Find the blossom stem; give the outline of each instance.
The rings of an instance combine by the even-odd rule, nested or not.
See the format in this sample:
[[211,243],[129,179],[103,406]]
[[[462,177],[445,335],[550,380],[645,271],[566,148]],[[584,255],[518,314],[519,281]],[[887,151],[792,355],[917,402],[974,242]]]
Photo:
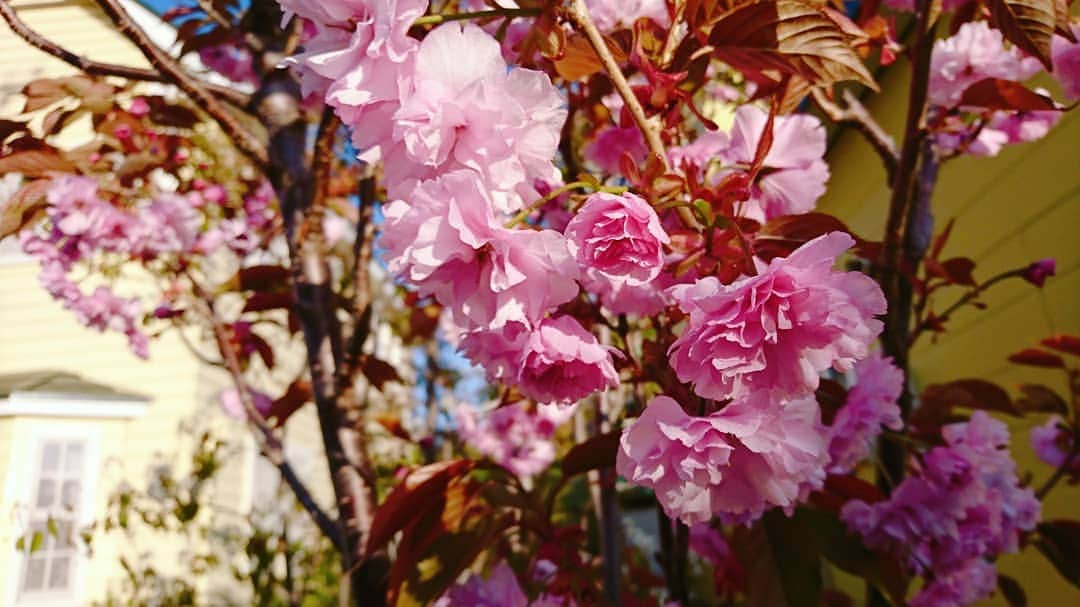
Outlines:
[[[936,320],[937,323],[943,323],[949,319],[951,315],[964,306],[973,302],[993,285],[1012,277],[1023,277],[1024,268],[1004,272],[995,276],[964,294],[961,298],[948,307]],[[908,343],[908,348],[912,347],[920,335],[930,328],[932,322],[928,319],[923,319],[913,330]]]
[[594,191],[601,191],[616,194],[622,194],[628,189],[621,186],[597,186],[595,183],[583,181],[575,181],[560,187],[556,189],[527,207],[514,216],[506,225],[507,228],[512,228],[524,222],[531,214],[550,202],[569,191],[576,189],[594,189]]
[[881,126],[850,90],[844,90],[843,95],[847,107],[842,107],[827,98],[824,92],[820,89],[812,89],[811,94],[815,102],[824,114],[833,122],[851,124],[871,145],[882,159],[887,175],[887,179],[891,182],[896,169],[899,155],[894,140]]
[[1072,446],[1066,458],[1049,479],[1036,491],[1035,495],[1038,500],[1042,501],[1045,497],[1057,484],[1066,474],[1072,466],[1074,462],[1080,454],[1080,441],[1077,440],[1076,434],[1074,428],[1072,439]]
[[[634,93],[605,40],[593,21],[584,0],[573,0],[569,13],[574,25],[584,33],[600,60],[606,72],[645,139],[650,151],[666,172],[669,166],[665,148],[656,123],[649,120],[640,102]],[[699,229],[702,227],[688,207],[678,207],[676,211],[681,219],[688,227]]]
[[503,8],[489,10],[448,14],[440,14],[424,15],[413,22],[413,26],[435,25],[453,21],[470,20],[477,20],[502,17],[512,18],[517,17],[534,17],[542,14],[542,8]]

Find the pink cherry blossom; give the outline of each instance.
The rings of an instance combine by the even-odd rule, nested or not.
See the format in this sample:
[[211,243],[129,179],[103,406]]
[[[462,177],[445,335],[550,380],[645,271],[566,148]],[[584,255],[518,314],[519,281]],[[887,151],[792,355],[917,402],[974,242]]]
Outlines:
[[510,321],[520,321],[530,325],[540,320],[548,310],[573,298],[577,293],[577,266],[568,251],[565,237],[551,230],[514,230],[505,228],[496,220],[487,190],[475,172],[462,169],[422,183],[413,192],[408,201],[397,200],[386,206],[380,246],[386,249],[386,260],[391,271],[418,287],[421,295],[434,295],[439,302],[452,310],[459,325],[470,329],[491,326],[497,329]]
[[[782,215],[799,214],[811,211],[825,191],[825,185],[829,177],[829,169],[823,158],[826,150],[826,135],[824,127],[816,117],[804,113],[776,116],[773,128],[773,143],[763,163],[763,175],[753,189],[750,199],[735,209],[739,215],[761,222]],[[757,147],[768,118],[768,112],[754,105],[746,104],[737,109],[728,144],[720,153],[728,167],[748,167],[756,155]]]
[[990,28],[984,20],[964,23],[953,37],[936,41],[933,50],[930,69],[929,100],[931,104],[948,108],[958,105],[964,91],[972,84],[986,78],[996,78],[1022,82],[1042,69],[1037,59],[1025,56],[1015,47],[1006,48],[1000,31]]
[[586,5],[597,28],[606,32],[612,31],[620,27],[631,28],[637,20],[644,17],[652,20],[659,25],[666,27],[670,22],[665,0],[586,0]]
[[861,535],[868,547],[889,552],[902,559],[910,571],[933,579],[910,600],[912,605],[935,606],[960,606],[985,597],[994,587],[982,565],[972,569],[972,563],[1019,550],[1020,533],[1034,529],[1039,519],[1041,506],[1032,489],[1021,486],[1016,474],[1016,465],[1006,448],[1009,441],[1008,427],[981,411],[975,411],[969,421],[946,425],[941,432],[945,445],[932,448],[913,464],[914,472],[898,485],[887,500],[871,504],[858,500],[849,501],[840,512],[842,520]]
[[427,11],[428,0],[333,0],[329,2],[310,2],[299,0],[279,0],[287,21],[293,14],[305,20],[310,35],[304,42],[304,51],[286,61],[299,69],[304,95],[321,95],[327,104],[334,108],[343,122],[353,128],[354,142],[358,148],[365,149],[385,143],[390,137],[390,123],[385,119],[396,110],[402,97],[410,91],[413,63],[420,43],[406,34],[413,22]]
[[882,323],[873,317],[885,313],[886,301],[878,285],[864,273],[832,271],[837,256],[855,243],[848,234],[833,232],[809,241],[786,258],[775,258],[756,276],[744,277],[727,286],[714,277],[702,278],[692,285],[679,285],[670,289],[680,308],[690,316],[688,326],[669,350],[670,361],[680,380],[694,383],[694,390],[703,397],[715,399],[736,398],[753,391],[771,391],[776,398],[796,398],[812,392],[818,387],[819,373],[830,367],[843,372],[869,353],[869,345],[882,329]]
[[650,283],[659,275],[664,263],[664,247],[670,240],[656,213],[646,201],[635,194],[627,193],[620,196],[604,193],[597,193],[589,196],[565,230],[571,252],[583,268],[582,279],[587,289],[603,290],[610,284],[644,285]]
[[830,429],[829,449],[830,457],[829,473],[843,474],[851,471],[859,461],[870,455],[874,441],[883,426],[898,431],[904,426],[897,401],[904,386],[904,375],[892,362],[891,358],[884,358],[876,352],[869,357],[854,365],[855,385],[849,390],[845,403],[837,412]]
[[582,151],[583,157],[602,172],[614,175],[622,173],[621,164],[623,155],[628,153],[635,165],[639,165],[645,161],[648,156],[648,151],[643,137],[639,128],[635,126],[627,127],[608,126],[599,130],[592,142],[585,146]]
[[552,162],[566,116],[563,97],[543,72],[518,68],[508,70],[496,39],[473,24],[449,23],[437,28],[426,36],[417,54],[413,89],[393,117],[393,137],[397,144],[386,156],[387,182],[392,185],[391,197],[407,190],[412,179],[426,179],[451,170],[467,167],[482,175],[498,210],[511,213],[539,197],[533,185],[536,180],[557,181],[562,177]]
[[205,46],[199,49],[198,54],[201,62],[208,68],[220,74],[231,81],[241,83],[257,83],[258,77],[254,65],[254,58],[249,48],[241,42],[231,41],[216,45]]
[[[1074,440],[1072,433],[1068,431],[1064,421],[1059,415],[1052,415],[1044,425],[1032,428],[1030,438],[1032,449],[1041,461],[1054,468],[1059,468],[1065,465],[1071,454]],[[1080,455],[1074,455],[1068,465],[1068,471],[1074,474],[1080,474]]]
[[[243,403],[240,392],[237,388],[232,387],[221,391],[218,398],[220,407],[225,414],[234,419],[244,421],[248,420],[248,415]],[[273,399],[268,395],[262,392],[249,388],[252,401],[256,409],[264,418],[269,412],[273,403]]]
[[465,443],[498,463],[519,477],[531,477],[541,472],[555,460],[555,447],[551,440],[557,427],[567,421],[574,411],[574,407],[561,407],[540,404],[531,410],[525,403],[515,403],[484,412],[479,412],[472,405],[464,404],[458,406],[455,416],[458,426],[458,434]]
[[571,316],[561,316],[544,319],[525,341],[517,382],[523,394],[541,403],[573,403],[593,393],[618,385],[618,376],[613,365],[610,348],[602,345]]
[[505,562],[501,562],[492,569],[489,577],[485,579],[475,574],[471,574],[464,584],[451,587],[435,604],[436,607],[529,607],[529,601],[521,587],[513,570]]
[[[1059,35],[1055,35],[1052,41],[1052,63],[1054,67],[1053,74],[1060,84],[1067,99],[1073,101],[1080,99],[1080,43],[1074,43]],[[1080,38],[1080,25],[1074,25],[1070,27],[1074,35]]]
[[690,525],[704,523],[715,515],[730,523],[748,523],[772,507],[793,508],[824,482],[827,459],[825,430],[820,423],[820,413],[813,397],[792,401],[782,405],[761,399],[761,392],[733,402],[720,411],[705,417],[689,417],[677,402],[666,396],[655,397],[637,420],[622,433],[616,465],[617,472],[631,483],[651,488],[667,514]]

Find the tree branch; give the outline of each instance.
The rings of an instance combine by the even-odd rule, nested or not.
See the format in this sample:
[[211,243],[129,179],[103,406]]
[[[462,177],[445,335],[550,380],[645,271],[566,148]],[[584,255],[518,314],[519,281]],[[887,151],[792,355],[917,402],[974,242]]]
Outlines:
[[[16,35],[32,46],[92,76],[112,76],[137,81],[167,83],[172,82],[161,73],[155,70],[96,61],[91,60],[75,53],[46,38],[29,27],[19,16],[8,0],[0,0],[0,15]],[[205,82],[201,82],[202,86],[231,104],[239,108],[245,108],[250,101],[250,96],[229,87]]]
[[887,173],[887,177],[890,183],[895,173],[899,157],[894,140],[880,125],[850,90],[843,90],[843,96],[847,107],[842,107],[830,100],[822,90],[816,88],[811,91],[814,101],[826,116],[835,123],[847,123],[852,125],[871,145],[882,159]]
[[262,435],[261,449],[264,455],[278,470],[303,507],[310,515],[320,530],[339,550],[343,544],[340,529],[337,523],[329,517],[315,501],[310,492],[285,458],[284,449],[280,439],[269,423],[255,405],[234,348],[229,331],[217,316],[210,295],[192,280],[193,287],[196,291],[197,301],[212,327],[216,342],[221,353],[226,367],[232,378],[249,421]]
[[268,163],[268,156],[265,144],[244,128],[233,114],[221,104],[217,97],[192,76],[170,55],[152,42],[148,36],[134,21],[117,0],[98,0],[98,4],[123,35],[132,41],[152,66],[166,77],[168,82],[175,85],[191,98],[200,108],[213,118],[241,152],[261,168],[265,169]]

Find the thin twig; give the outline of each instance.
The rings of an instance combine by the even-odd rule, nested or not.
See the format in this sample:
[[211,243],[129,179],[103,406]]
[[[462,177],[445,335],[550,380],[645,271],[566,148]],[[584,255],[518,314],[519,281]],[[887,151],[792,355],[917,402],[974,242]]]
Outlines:
[[341,550],[342,542],[341,533],[337,523],[329,517],[315,501],[311,493],[285,458],[284,449],[280,439],[275,431],[255,405],[250,389],[244,376],[231,339],[230,333],[215,312],[212,297],[197,284],[192,281],[197,296],[196,300],[211,325],[218,347],[235,386],[249,421],[262,434],[262,453],[276,467],[303,507],[310,515],[322,532],[337,547]]
[[829,119],[837,123],[850,123],[868,141],[881,158],[884,164],[889,182],[891,182],[897,166],[899,155],[894,140],[881,126],[850,90],[844,90],[843,95],[847,107],[842,107],[829,99],[821,89],[814,89],[810,92],[816,104]]
[[1074,443],[1070,451],[1061,465],[1057,468],[1053,474],[1035,493],[1036,498],[1042,501],[1045,497],[1069,471],[1074,461],[1080,454],[1080,441],[1076,441],[1074,435],[1073,439]]
[[131,40],[149,62],[166,77],[169,82],[177,86],[214,120],[242,153],[262,168],[268,164],[268,155],[266,145],[242,126],[235,115],[222,105],[219,99],[183,68],[172,56],[152,42],[148,35],[138,26],[117,0],[98,0],[98,4],[110,18],[124,36]]
[[[992,286],[997,283],[1012,277],[1023,277],[1024,269],[1014,269],[997,275],[967,292],[941,314],[936,317],[936,322],[941,325],[948,320],[956,311],[975,300]],[[932,322],[928,319],[922,319],[912,331],[908,344],[909,348],[914,345],[920,335],[931,327]]]
[[424,15],[413,22],[413,26],[440,24],[453,21],[468,20],[479,20],[493,18],[535,17],[542,14],[542,8],[502,8],[489,10],[448,14],[436,14]]
[[[172,81],[164,75],[156,70],[90,60],[73,52],[46,38],[29,27],[19,16],[8,0],[0,0],[0,15],[16,35],[32,46],[92,76],[111,76],[136,81],[167,83]],[[239,108],[244,108],[250,103],[250,96],[233,88],[206,82],[200,82],[201,86],[231,104]]]

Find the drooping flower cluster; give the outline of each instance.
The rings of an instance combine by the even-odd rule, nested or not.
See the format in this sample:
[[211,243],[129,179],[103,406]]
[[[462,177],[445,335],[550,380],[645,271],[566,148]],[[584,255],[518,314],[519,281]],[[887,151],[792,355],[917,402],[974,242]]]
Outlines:
[[575,408],[538,405],[532,411],[523,403],[516,403],[485,412],[478,412],[475,407],[467,404],[460,404],[455,414],[458,434],[464,442],[501,465],[519,477],[532,477],[544,470],[555,458],[555,450],[552,438],[557,428],[571,417]]
[[885,298],[876,283],[863,273],[833,271],[836,257],[854,244],[852,237],[835,231],[808,242],[786,258],[775,258],[757,274],[724,286],[715,276],[701,279],[692,285],[677,285],[670,290],[679,305],[690,317],[686,330],[670,349],[671,363],[681,381],[693,383],[696,394],[711,399],[737,398],[763,391],[780,400],[803,397],[817,389],[820,373],[830,367],[845,372],[858,360],[868,355],[869,347],[883,326],[874,316],[885,313]]
[[829,473],[840,474],[850,472],[858,462],[870,454],[875,439],[883,427],[898,430],[904,426],[897,400],[905,384],[902,371],[893,365],[891,359],[881,357],[878,352],[854,365],[855,384],[849,391],[844,404],[837,412],[830,428],[829,452],[830,456]]
[[[762,175],[752,187],[749,198],[734,210],[738,215],[763,222],[781,215],[801,214],[811,211],[824,192],[829,176],[828,166],[824,160],[826,145],[825,129],[816,117],[805,114],[777,115],[773,128],[773,143],[763,163]],[[706,132],[690,144],[668,150],[674,166],[691,166],[717,179],[736,171],[745,171],[753,161],[769,114],[756,105],[746,104],[737,109],[730,133]],[[720,170],[708,173],[709,162],[721,161]]]
[[1020,532],[1033,529],[1040,515],[1040,504],[1032,490],[1019,485],[1015,465],[1007,450],[1009,437],[1006,425],[977,410],[968,421],[945,426],[941,432],[946,445],[931,449],[915,466],[915,474],[904,479],[887,501],[871,504],[858,500],[850,501],[842,510],[841,517],[871,548],[890,551],[901,557],[912,572],[933,577],[909,603],[917,607],[941,607],[966,605],[988,595],[994,588],[993,566],[986,559],[1017,550]]
[[[524,394],[541,402],[571,403],[593,392],[618,384],[609,351],[571,316],[548,317],[552,310],[578,295],[579,267],[564,235],[551,229],[515,229],[513,214],[540,197],[540,190],[562,179],[553,162],[566,114],[563,97],[543,72],[507,66],[498,41],[474,24],[449,23],[433,29],[420,42],[405,35],[409,25],[426,9],[426,2],[333,2],[317,6],[285,0],[282,7],[307,19],[314,29],[303,53],[292,60],[304,73],[305,89],[320,94],[353,131],[354,142],[364,159],[382,158],[389,200],[379,242],[391,271],[447,308],[463,334],[462,348],[495,379],[519,386]],[[652,221],[637,208],[625,225],[644,219],[657,243],[646,262],[658,267],[663,233],[651,209]],[[640,270],[633,270],[629,280],[642,282]],[[616,261],[616,246],[605,260]],[[626,264],[609,271],[632,271]]]
[[772,507],[792,509],[823,483],[828,457],[824,430],[820,422],[820,412],[814,398],[802,398],[780,405],[758,392],[708,416],[690,417],[675,400],[665,396],[654,397],[641,415],[622,435],[616,465],[617,472],[633,483],[651,488],[667,514],[690,525],[708,522],[715,514],[728,523],[748,523]]
[[978,156],[996,156],[1006,144],[1035,141],[1045,136],[1060,117],[1061,112],[1055,110],[1013,111],[1000,110],[988,112],[974,123],[964,114],[963,96],[968,87],[986,78],[992,78],[1018,82],[1028,79],[1041,69],[1039,60],[1024,55],[1017,47],[1006,47],[1002,33],[981,21],[964,23],[953,37],[936,41],[932,54],[930,70],[929,101],[939,115],[941,123],[936,129],[935,142],[940,149],[947,152],[963,152]]

